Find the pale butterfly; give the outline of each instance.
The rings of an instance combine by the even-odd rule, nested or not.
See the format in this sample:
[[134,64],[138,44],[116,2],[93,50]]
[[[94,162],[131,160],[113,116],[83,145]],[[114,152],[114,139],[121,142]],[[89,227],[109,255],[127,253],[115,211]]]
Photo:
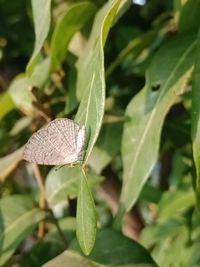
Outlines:
[[25,146],[23,154],[23,159],[33,163],[44,165],[60,165],[71,164],[69,165],[81,164],[83,157],[83,153],[86,142],[86,130],[85,126],[81,126],[77,123],[72,120],[65,118],[59,118],[52,121],[42,128],[33,134],[28,141]]

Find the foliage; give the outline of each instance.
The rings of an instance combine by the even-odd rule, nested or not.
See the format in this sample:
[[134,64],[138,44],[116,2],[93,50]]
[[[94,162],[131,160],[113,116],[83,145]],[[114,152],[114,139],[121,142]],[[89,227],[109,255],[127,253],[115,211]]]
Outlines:
[[[43,266],[47,267],[62,266],[110,266],[114,267],[155,266],[169,267],[174,266],[200,266],[199,250],[200,246],[200,153],[200,103],[199,99],[200,69],[200,21],[199,17],[200,1],[195,0],[139,1],[141,5],[129,0],[92,1],[54,0],[10,1],[0,0],[1,23],[0,30],[0,173],[0,266]],[[82,166],[62,166],[62,168],[46,166],[38,166],[21,160],[24,146],[31,134],[53,119],[59,117],[68,117],[85,126],[87,133],[87,145]]]

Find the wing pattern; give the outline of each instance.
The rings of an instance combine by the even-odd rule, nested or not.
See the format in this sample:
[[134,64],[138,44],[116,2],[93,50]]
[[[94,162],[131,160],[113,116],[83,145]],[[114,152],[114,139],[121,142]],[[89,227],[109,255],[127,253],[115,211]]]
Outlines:
[[56,119],[51,122],[35,133],[31,137],[25,146],[23,157],[26,160],[37,164],[48,165],[78,164],[82,161],[83,151],[85,145],[86,139],[86,130],[84,126],[81,126],[70,119],[62,118],[60,119]]

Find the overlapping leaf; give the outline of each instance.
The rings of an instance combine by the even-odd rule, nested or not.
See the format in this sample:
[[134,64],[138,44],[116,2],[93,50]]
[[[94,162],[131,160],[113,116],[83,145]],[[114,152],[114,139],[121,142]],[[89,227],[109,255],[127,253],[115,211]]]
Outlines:
[[195,66],[193,83],[192,94],[192,121],[191,119],[192,125],[192,131],[193,151],[193,156],[195,164],[196,170],[196,187],[198,208],[200,209],[200,100],[199,102],[200,96],[200,34],[199,32],[197,46],[197,50]]
[[166,115],[171,106],[176,102],[184,91],[185,85],[193,65],[196,46],[195,37],[193,36],[186,36],[178,37],[179,36],[170,41],[157,53],[148,70],[146,76],[146,85],[133,99],[129,104],[126,111],[126,119],[123,136],[122,147],[122,152],[124,169],[123,178],[123,184],[121,198],[121,205],[120,210],[129,210],[136,201],[140,193],[142,188],[155,164],[157,159],[161,132],[163,123]]
[[[97,232],[97,236],[96,240],[95,245],[91,253],[88,257],[92,260],[101,264],[105,264],[107,266],[137,266],[137,264],[140,266],[148,266],[155,267],[156,265],[151,257],[149,253],[145,248],[135,241],[128,238],[124,236],[118,232],[108,228],[109,229],[102,229]],[[76,240],[74,240],[70,246],[71,249],[79,251]]]
[[86,161],[90,154],[96,140],[98,136],[101,126],[104,112],[105,96],[105,89],[104,66],[104,57],[103,48],[109,31],[113,20],[120,2],[119,0],[115,0],[107,3],[98,13],[95,19],[93,27],[87,47],[84,53],[79,60],[78,65],[78,70],[77,93],[78,97],[81,101],[75,120],[82,125],[86,125],[87,132],[89,137],[89,141],[85,158]]
[[31,3],[32,3],[33,17],[35,33],[35,39],[34,50],[33,52],[30,60],[27,67],[27,71],[29,75],[31,74],[34,68],[36,61],[36,59],[39,54],[41,50],[45,40],[48,34],[50,26],[51,16],[50,7],[51,9],[51,0],[32,0]]
[[32,233],[36,226],[39,221],[43,219],[45,214],[36,208],[30,197],[23,196],[19,195],[9,196],[5,197],[0,200],[0,256],[1,254],[0,261],[0,266],[6,263],[6,262],[10,257],[18,246],[26,237]]
[[76,253],[72,251],[66,251],[62,253],[62,254],[43,265],[43,267],[58,267],[56,266],[63,267],[81,267],[85,266],[90,267],[105,267],[105,266],[91,261]]
[[[68,196],[69,197],[74,197],[78,195],[78,191],[80,180],[82,173],[80,169],[81,168],[75,167],[71,168],[63,167],[59,169],[54,168],[48,173],[45,185],[47,197],[48,201],[50,205],[54,205],[62,201],[66,201]],[[103,180],[102,176],[93,175],[89,174],[88,177],[88,181],[91,187],[93,187],[99,183]]]
[[51,51],[52,69],[55,70],[60,67],[60,65],[66,54],[69,43],[75,32],[76,32],[82,28],[86,22],[90,19],[93,14],[95,10],[95,5],[89,2],[81,2],[71,6],[63,16],[57,25],[53,33],[51,44]]
[[33,114],[33,107],[32,102],[33,104],[33,98],[32,94],[29,89],[30,89],[28,80],[23,74],[16,76],[9,87],[9,93],[16,107],[27,115],[32,116]]
[[22,159],[22,155],[24,147],[21,147],[12,153],[4,157],[0,158],[0,181],[3,182],[6,178],[16,167],[21,160]]

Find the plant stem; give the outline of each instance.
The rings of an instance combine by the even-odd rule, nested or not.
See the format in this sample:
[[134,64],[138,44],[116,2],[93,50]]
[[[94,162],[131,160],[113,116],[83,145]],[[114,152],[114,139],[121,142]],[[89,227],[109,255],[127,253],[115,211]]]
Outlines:
[[[48,205],[45,189],[43,179],[40,172],[39,168],[36,164],[32,163],[31,162],[31,166],[37,182],[40,192],[40,200],[39,204],[41,209],[48,209],[54,222],[60,236],[65,246],[67,247],[68,245],[64,235],[54,214],[52,210]],[[43,221],[39,222],[38,235],[39,238],[43,238],[45,233],[45,222]]]
[[54,222],[58,232],[66,248],[68,247],[68,244],[62,230],[61,229],[59,224],[52,210],[52,209],[49,208],[48,210],[51,215],[52,218]]
[[[43,180],[38,167],[36,164],[32,163],[31,162],[31,166],[40,191],[40,196],[39,205],[40,209],[44,210],[47,206],[47,203],[45,194],[45,190]],[[39,222],[38,229],[38,233],[37,235],[39,239],[41,239],[43,238],[45,234],[45,230],[46,226],[45,225],[45,221],[43,220]]]

